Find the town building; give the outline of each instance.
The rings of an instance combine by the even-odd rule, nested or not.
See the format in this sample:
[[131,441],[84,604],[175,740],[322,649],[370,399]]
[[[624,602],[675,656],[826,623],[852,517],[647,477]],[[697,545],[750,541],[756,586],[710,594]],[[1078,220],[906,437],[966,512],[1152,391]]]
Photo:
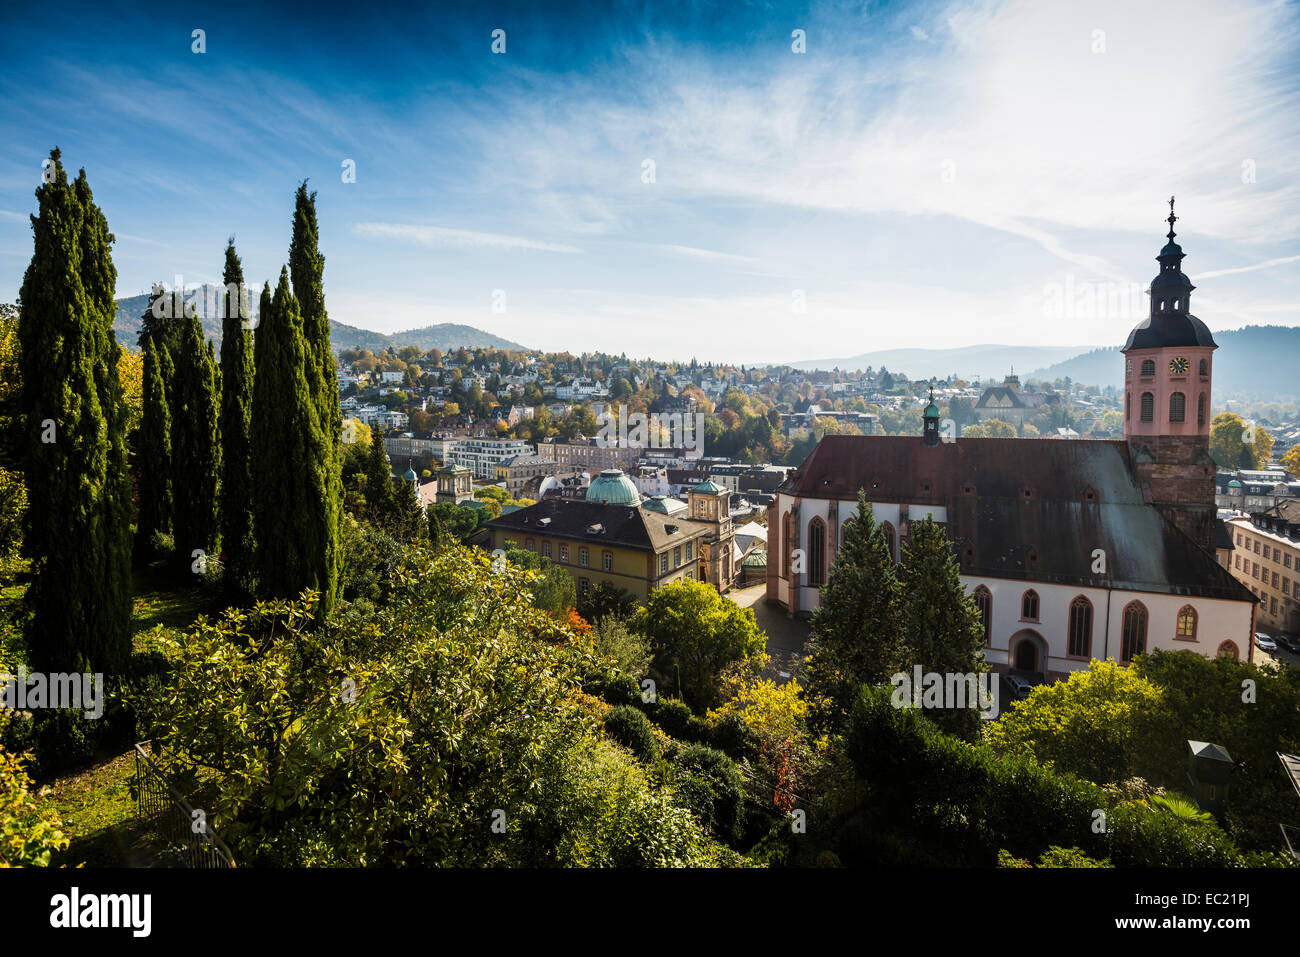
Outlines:
[[1267,509],[1246,517],[1233,518],[1228,522],[1234,546],[1231,573],[1258,597],[1260,602],[1258,623],[1271,629],[1293,633],[1300,632],[1300,500],[1286,499]]
[[1004,380],[1001,386],[985,389],[974,406],[974,413],[980,420],[997,419],[1019,427],[1029,418],[1035,416],[1045,408],[1059,405],[1061,398],[1056,392],[1022,392],[1019,377],[1012,371]]
[[491,549],[521,548],[548,558],[573,574],[580,596],[601,582],[630,593],[643,602],[652,592],[682,579],[706,579],[706,541],[714,530],[709,526],[647,507],[626,475],[610,469],[591,482],[585,499],[548,498],[488,522]]
[[497,481],[497,465],[514,457],[533,453],[534,447],[525,441],[513,438],[467,437],[459,440],[447,450],[446,463],[460,465],[470,470],[475,478]]
[[980,610],[985,630],[985,659],[995,668],[1051,678],[1085,668],[1094,657],[1129,663],[1136,655],[1160,648],[1243,658],[1252,656],[1256,597],[1216,560],[1215,468],[1208,454],[1208,410],[1215,343],[1206,325],[1189,312],[1190,280],[1181,272],[1182,251],[1175,241],[1171,211],[1169,241],[1159,254],[1160,271],[1151,286],[1150,317],[1131,332],[1123,351],[1127,372],[1124,441],[940,438],[938,408],[933,402],[925,409],[922,437],[826,436],[778,490],[768,523],[767,600],[798,616],[815,611],[845,530],[856,514],[858,491],[864,491],[896,562],[914,521],[927,517],[943,526],[952,540],[964,584]]

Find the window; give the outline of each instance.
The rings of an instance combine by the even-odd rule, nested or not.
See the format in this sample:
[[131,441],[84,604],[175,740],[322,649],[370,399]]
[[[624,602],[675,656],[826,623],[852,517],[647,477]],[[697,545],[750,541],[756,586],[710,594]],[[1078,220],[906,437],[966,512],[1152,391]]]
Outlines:
[[1235,567],[1240,570],[1241,567],[1241,559],[1240,555],[1234,556],[1235,560]]
[[1230,658],[1233,660],[1239,660],[1239,652],[1236,644],[1229,640],[1221,643],[1217,651],[1217,656],[1221,658]]
[[579,579],[578,584],[578,595],[584,595],[588,592],[590,583],[587,578],[584,577]]
[[1253,544],[1253,550],[1255,554],[1259,554],[1261,550],[1261,544],[1259,540],[1255,540]]
[[1289,554],[1285,554],[1283,559],[1283,563],[1285,568],[1292,568],[1292,563],[1291,557]]
[[791,574],[792,558],[792,549],[791,545],[793,522],[791,513],[787,512],[783,520],[782,539],[783,553],[782,566],[785,577],[789,578]]
[[1242,537],[1240,533],[1237,533],[1235,541],[1236,545],[1241,546],[1242,542]]
[[1038,621],[1039,617],[1039,597],[1035,591],[1031,589],[1026,591],[1022,597],[1022,620]]
[[1201,393],[1198,398],[1198,402],[1197,425],[1204,425],[1206,420],[1206,397],[1204,393]]
[[1151,359],[1147,359],[1142,362],[1140,369],[1140,375],[1144,377],[1150,377],[1155,375],[1155,362]]
[[549,558],[552,554],[552,544],[548,541],[542,543],[542,555]]
[[820,517],[816,517],[809,523],[808,540],[808,585],[813,586],[819,586],[825,583],[825,546],[826,530],[825,525]]
[[1148,616],[1145,606],[1135,601],[1126,606],[1123,614],[1122,623],[1121,663],[1128,664],[1137,656],[1145,652]]
[[1183,640],[1195,640],[1197,629],[1197,614],[1191,606],[1183,606],[1178,613],[1176,631],[1176,638]]
[[1271,548],[1267,545],[1263,545],[1262,557],[1265,559],[1269,559],[1271,555]]
[[1093,610],[1091,602],[1083,596],[1078,596],[1071,603],[1069,612],[1068,635],[1068,656],[1078,658],[1090,658]]
[[1170,422],[1176,422],[1180,423],[1185,421],[1185,406],[1186,402],[1184,393],[1179,392],[1174,392],[1170,397],[1169,418]]
[[668,570],[668,554],[666,553],[660,556],[660,574],[666,574]]
[[1273,596],[1270,600],[1271,603],[1270,612],[1271,615],[1277,615],[1277,598]]
[[602,569],[607,572],[612,571],[613,560],[613,556],[611,552],[605,551],[602,556]]
[[1154,398],[1152,393],[1147,392],[1142,394],[1140,402],[1140,419],[1144,422],[1152,422],[1154,418]]
[[685,546],[685,558],[688,563],[693,560],[693,542],[688,541]]
[[673,560],[672,564],[674,568],[680,567],[681,563],[681,547],[676,547],[673,552]]
[[1290,579],[1284,577],[1281,581],[1281,590],[1284,595],[1290,595]]
[[973,595],[976,606],[979,611],[984,631],[984,642],[987,647],[991,642],[991,608],[992,596],[990,590],[981,584],[974,590]]
[[531,551],[535,551],[535,546],[534,539],[528,538],[525,542],[525,546],[526,550]]
[[891,523],[885,522],[879,526],[890,554],[891,560],[895,560],[896,551],[895,546],[895,531]]
[[1276,588],[1279,587],[1279,574],[1276,572],[1272,572],[1271,581],[1272,587]]
[[1208,362],[1206,359],[1202,358],[1199,363],[1199,375],[1203,378],[1208,377]]
[[569,563],[569,550],[567,545],[561,544],[559,547],[559,561],[562,563]]
[[581,547],[579,550],[579,565],[582,567],[588,567],[589,563],[589,550],[585,547]]

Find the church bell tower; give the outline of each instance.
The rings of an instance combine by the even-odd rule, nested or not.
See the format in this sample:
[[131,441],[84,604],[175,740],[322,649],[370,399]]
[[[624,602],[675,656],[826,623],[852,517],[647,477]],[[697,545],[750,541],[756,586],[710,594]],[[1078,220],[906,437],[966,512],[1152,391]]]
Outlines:
[[1133,464],[1145,498],[1199,545],[1213,550],[1215,514],[1215,465],[1208,451],[1213,352],[1218,348],[1207,326],[1190,312],[1190,294],[1195,288],[1180,267],[1185,254],[1175,240],[1174,198],[1170,198],[1168,241],[1156,258],[1161,268],[1149,287],[1150,309],[1148,318],[1131,332],[1122,351],[1125,358],[1124,428]]

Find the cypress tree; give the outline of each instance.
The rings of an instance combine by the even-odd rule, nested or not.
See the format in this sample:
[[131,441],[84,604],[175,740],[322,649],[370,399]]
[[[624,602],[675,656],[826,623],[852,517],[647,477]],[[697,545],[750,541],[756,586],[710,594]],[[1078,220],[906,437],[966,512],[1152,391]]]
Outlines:
[[[913,666],[920,665],[923,671],[944,674],[980,674],[989,670],[983,659],[984,631],[978,609],[962,584],[959,567],[946,531],[928,517],[911,523],[910,536],[903,546],[903,562],[901,567],[903,640],[907,650],[903,670],[910,672]],[[969,738],[977,735],[981,720],[971,700],[965,710],[949,709],[927,711],[927,716],[949,732]]]
[[844,540],[821,594],[821,604],[811,619],[811,648],[805,671],[812,696],[824,699],[830,710],[821,714],[834,725],[848,711],[861,683],[875,684],[885,681],[900,668],[904,655],[899,617],[901,598],[894,562],[881,528],[876,524],[864,493],[860,492],[857,513],[844,530]]
[[377,426],[372,431],[370,446],[367,455],[365,473],[365,496],[368,514],[376,521],[381,522],[386,520],[393,512],[394,493],[391,469],[387,457],[382,435]]
[[144,352],[143,387],[143,407],[139,438],[139,509],[136,545],[138,555],[150,555],[152,547],[154,533],[173,534],[173,507],[171,421],[168,386],[172,378],[171,359],[165,346],[159,348],[153,336],[141,335]]
[[251,575],[254,545],[251,505],[254,490],[251,468],[251,421],[254,373],[252,335],[245,321],[250,317],[241,263],[231,237],[225,252],[223,315],[223,342],[221,354],[221,443],[222,447],[221,524],[227,593],[233,598],[240,599],[252,594]]
[[329,323],[323,292],[323,255],[319,252],[315,192],[308,194],[305,180],[296,191],[293,233],[289,253],[289,265],[305,349],[305,375],[316,424],[308,445],[311,461],[308,467],[312,482],[321,482],[320,494],[312,508],[312,514],[302,528],[312,549],[306,555],[313,563],[312,577],[321,593],[321,611],[327,614],[336,600],[342,561],[341,539],[343,500],[341,477],[341,412],[337,390],[336,367],[332,352]]
[[176,363],[171,411],[173,428],[173,455],[174,535],[178,562],[184,568],[195,568],[195,550],[211,556],[218,537],[217,499],[220,465],[220,451],[218,427],[219,407],[215,365],[206,345],[200,320],[196,313],[174,320],[180,325],[180,348]]
[[116,273],[111,258],[112,234],[92,195],[83,169],[70,185],[56,149],[51,152],[47,180],[36,191],[39,213],[33,218],[34,253],[21,286],[19,335],[24,363],[22,405],[29,504],[25,542],[33,558],[34,577],[26,595],[32,614],[28,642],[34,671],[119,671],[130,655],[130,525],[131,493],[125,436],[126,409],[117,373],[119,350],[112,331]]
[[268,283],[262,291],[258,332],[255,338],[255,368],[252,413],[252,477],[256,493],[252,500],[256,547],[255,574],[262,598],[296,598],[305,587],[326,594],[321,542],[321,500],[327,483],[320,467],[322,441],[316,411],[309,388],[307,372],[309,349],[303,337],[297,302],[289,288],[288,269],[283,269],[273,297]]

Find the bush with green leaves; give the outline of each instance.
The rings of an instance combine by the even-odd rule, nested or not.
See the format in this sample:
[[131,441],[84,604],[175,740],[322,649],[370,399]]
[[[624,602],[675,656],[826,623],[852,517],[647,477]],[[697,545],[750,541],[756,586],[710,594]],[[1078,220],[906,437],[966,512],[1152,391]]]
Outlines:
[[[28,866],[48,866],[53,853],[67,848],[69,841],[59,828],[61,823],[53,812],[41,808],[31,790],[32,785],[20,757],[0,746],[0,868]],[[4,730],[2,725],[10,719],[0,714],[0,734]]]
[[626,747],[641,760],[652,763],[658,756],[659,750],[650,722],[642,711],[629,705],[620,705],[613,708],[605,717],[604,726],[606,732],[612,739]]
[[744,832],[745,781],[737,765],[725,753],[702,744],[675,745],[668,757],[677,772],[674,783],[679,802],[687,806],[706,827],[722,841],[736,842]]
[[309,616],[313,598],[263,604],[164,638],[165,650],[175,663],[170,682],[150,703],[156,745],[193,785],[205,787],[209,821],[243,863],[277,865],[700,865],[733,862],[733,857],[673,802],[671,789],[648,776],[632,757],[607,742],[579,691],[579,678],[595,669],[586,645],[532,605],[526,572],[511,565],[495,572],[490,555],[474,549],[413,547],[393,577],[391,596],[383,606],[355,603],[322,624]]
[[1020,859],[1033,860],[1052,847],[1076,848],[1093,859],[1108,859],[1119,867],[1221,867],[1238,865],[1247,860],[1217,824],[1197,822],[1156,810],[1145,801],[1114,801],[1102,787],[1058,772],[1026,756],[1000,756],[985,744],[973,745],[944,734],[915,709],[893,708],[888,687],[863,687],[852,711],[846,749],[859,775],[872,790],[873,801],[886,819],[931,837],[962,862],[992,867],[1001,849]]

